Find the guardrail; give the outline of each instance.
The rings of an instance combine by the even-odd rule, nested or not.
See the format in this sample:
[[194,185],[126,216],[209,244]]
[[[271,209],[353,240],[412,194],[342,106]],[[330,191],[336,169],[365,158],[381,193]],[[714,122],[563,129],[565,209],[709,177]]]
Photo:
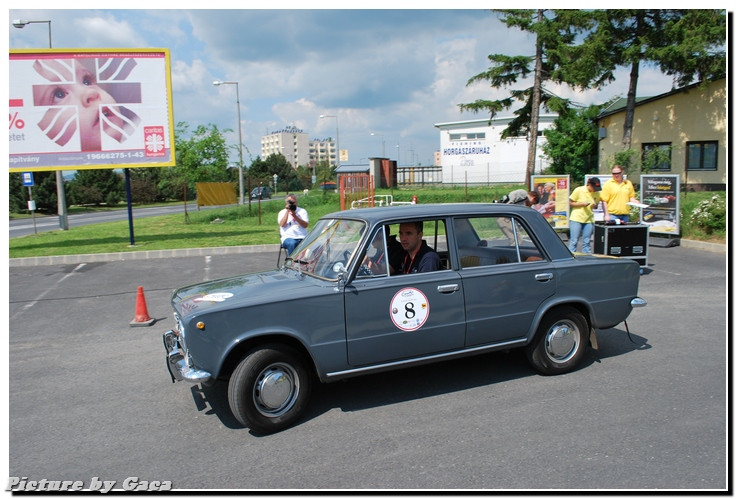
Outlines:
[[404,202],[394,201],[392,195],[377,195],[357,200],[351,202],[351,209],[366,207],[385,206],[407,205],[414,204],[413,202]]

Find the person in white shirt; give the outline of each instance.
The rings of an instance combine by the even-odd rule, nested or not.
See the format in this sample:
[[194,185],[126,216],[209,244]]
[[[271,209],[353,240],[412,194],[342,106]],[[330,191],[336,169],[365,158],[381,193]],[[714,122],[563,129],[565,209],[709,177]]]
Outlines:
[[280,211],[278,215],[278,221],[280,228],[281,244],[287,251],[290,256],[296,247],[307,235],[307,228],[309,220],[307,211],[297,206],[297,198],[292,193],[285,198],[286,203],[285,208]]

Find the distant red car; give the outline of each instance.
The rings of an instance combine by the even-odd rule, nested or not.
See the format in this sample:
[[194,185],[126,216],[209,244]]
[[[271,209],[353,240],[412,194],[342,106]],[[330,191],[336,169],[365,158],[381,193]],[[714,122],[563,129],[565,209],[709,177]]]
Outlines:
[[336,182],[322,182],[320,185],[320,189],[325,190],[334,190],[338,187],[337,186]]

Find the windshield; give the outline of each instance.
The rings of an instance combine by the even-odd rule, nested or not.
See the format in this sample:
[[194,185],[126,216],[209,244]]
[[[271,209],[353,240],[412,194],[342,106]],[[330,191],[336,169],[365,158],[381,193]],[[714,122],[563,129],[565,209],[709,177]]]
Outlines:
[[365,222],[353,220],[335,219],[321,219],[317,223],[295,250],[292,255],[292,259],[287,261],[287,266],[322,278],[335,279],[339,273],[345,272],[353,255],[356,251],[366,227]]

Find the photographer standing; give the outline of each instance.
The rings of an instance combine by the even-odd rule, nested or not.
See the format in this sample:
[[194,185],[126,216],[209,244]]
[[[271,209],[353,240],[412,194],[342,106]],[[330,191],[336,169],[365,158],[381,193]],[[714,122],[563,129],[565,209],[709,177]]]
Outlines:
[[296,195],[291,194],[286,196],[286,203],[285,208],[280,211],[278,215],[278,221],[280,228],[281,244],[287,251],[290,256],[295,248],[307,234],[308,218],[308,214],[306,210],[298,207]]

